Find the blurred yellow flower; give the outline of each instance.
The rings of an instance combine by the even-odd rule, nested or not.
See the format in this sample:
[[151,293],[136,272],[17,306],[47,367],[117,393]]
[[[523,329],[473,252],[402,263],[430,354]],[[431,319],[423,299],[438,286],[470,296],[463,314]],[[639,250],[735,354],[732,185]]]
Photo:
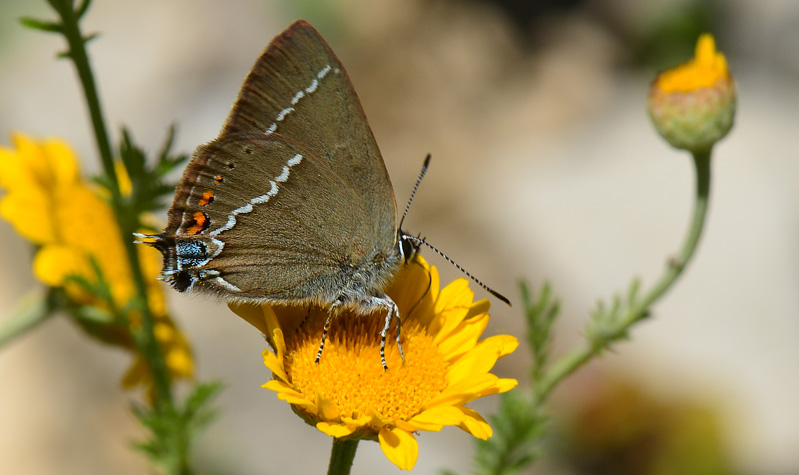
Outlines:
[[274,351],[264,351],[265,365],[272,370],[274,379],[263,385],[291,404],[297,414],[329,436],[377,440],[388,459],[401,469],[413,469],[418,455],[418,445],[413,433],[420,431],[440,431],[444,425],[454,425],[482,440],[492,436],[492,429],[479,414],[464,405],[480,397],[508,391],[517,385],[517,380],[499,378],[489,372],[498,359],[513,352],[518,345],[517,339],[507,335],[494,336],[478,341],[489,320],[487,300],[473,302],[474,295],[465,279],[459,279],[440,290],[437,270],[419,257],[404,268],[388,293],[398,305],[402,319],[402,345],[406,361],[402,363],[396,344],[387,345],[386,356],[389,370],[384,372],[379,355],[380,333],[385,319],[377,315],[362,316],[346,312],[334,318],[320,363],[314,364],[327,309],[307,309],[274,305],[228,304],[233,311],[264,333]]
[[[77,157],[66,142],[54,139],[39,141],[17,132],[12,137],[13,148],[0,147],[0,188],[8,191],[0,200],[0,216],[10,222],[17,232],[38,247],[33,263],[33,272],[36,278],[48,286],[63,287],[74,304],[106,308],[105,303],[68,278],[78,276],[95,283],[97,278],[91,264],[91,258],[96,262],[110,288],[112,300],[117,308],[123,308],[136,293],[116,219],[109,204],[81,178]],[[163,346],[168,366],[173,377],[187,378],[194,374],[190,346],[166,313],[164,292],[155,279],[160,270],[160,259],[157,250],[140,246],[138,250],[148,285],[148,296],[152,312],[156,318],[156,337]],[[134,345],[125,331],[119,332],[110,328],[96,335],[108,343],[132,349]],[[125,386],[151,383],[145,374],[143,362],[139,356],[124,379]],[[132,310],[128,316],[133,331],[140,325],[140,317]]]
[[651,86],[648,104],[649,113],[659,133],[674,147],[695,152],[705,152],[710,150],[714,144],[728,133],[733,124],[736,106],[736,93],[734,83],[723,54],[716,51],[714,38],[708,34],[702,34],[697,43],[695,56],[691,61],[660,73]]

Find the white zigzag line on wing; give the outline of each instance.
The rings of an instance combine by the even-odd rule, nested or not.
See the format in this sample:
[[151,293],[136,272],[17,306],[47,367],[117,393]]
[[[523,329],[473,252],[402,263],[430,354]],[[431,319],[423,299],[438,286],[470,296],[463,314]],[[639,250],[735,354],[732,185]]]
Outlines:
[[279,189],[276,182],[286,182],[289,176],[290,169],[299,164],[303,158],[301,154],[296,154],[287,161],[287,165],[283,166],[281,174],[270,180],[270,190],[266,193],[253,198],[247,203],[240,207],[235,209],[229,213],[226,224],[210,232],[209,236],[216,236],[223,232],[230,230],[237,224],[237,215],[246,214],[252,212],[255,205],[267,203],[271,198],[277,195]]
[[325,78],[332,70],[335,74],[340,72],[340,68],[333,68],[328,64],[319,71],[309,85],[295,93],[290,102],[291,106],[285,108],[280,111],[275,118],[274,122],[263,132],[267,135],[274,133],[278,127],[278,123],[282,121],[295,110],[294,106],[299,103],[302,98],[315,92],[318,88],[321,80]]

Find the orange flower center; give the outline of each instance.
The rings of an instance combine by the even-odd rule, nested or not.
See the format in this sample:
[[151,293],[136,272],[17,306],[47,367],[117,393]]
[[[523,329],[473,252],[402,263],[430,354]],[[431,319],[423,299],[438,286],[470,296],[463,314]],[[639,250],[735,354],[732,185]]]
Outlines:
[[298,334],[287,340],[291,346],[287,348],[285,361],[287,374],[295,388],[312,401],[316,401],[318,395],[332,401],[340,411],[341,416],[357,418],[368,414],[367,410],[375,410],[385,420],[407,420],[418,414],[423,405],[446,387],[447,364],[430,335],[415,322],[402,322],[402,346],[406,363],[401,360],[394,337],[395,329],[391,329],[386,345],[386,359],[389,370],[383,371],[379,354],[380,334],[385,320],[379,315],[359,316],[346,313],[333,320],[320,362],[314,364],[321,337],[321,326],[305,324],[298,330]]

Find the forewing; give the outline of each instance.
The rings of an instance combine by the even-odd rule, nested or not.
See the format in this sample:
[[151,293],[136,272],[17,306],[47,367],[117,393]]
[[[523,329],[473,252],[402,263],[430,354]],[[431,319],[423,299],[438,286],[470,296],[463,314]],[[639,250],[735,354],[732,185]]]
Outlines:
[[357,193],[363,196],[367,214],[373,219],[372,233],[375,239],[396,238],[396,205],[392,187],[381,155],[355,91],[343,66],[325,41],[311,25],[299,19],[272,41],[248,75],[220,136],[244,133],[282,135],[302,144],[323,160]]

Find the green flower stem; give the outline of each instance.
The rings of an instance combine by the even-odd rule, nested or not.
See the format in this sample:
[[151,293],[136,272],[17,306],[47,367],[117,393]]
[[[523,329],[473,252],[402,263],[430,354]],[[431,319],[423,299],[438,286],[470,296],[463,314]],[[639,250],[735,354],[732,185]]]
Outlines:
[[68,55],[74,63],[84,92],[103,168],[112,184],[111,190],[114,202],[121,202],[118,179],[115,172],[111,147],[93,74],[85,47],[86,40],[80,31],[79,20],[70,0],[62,0],[53,3],[62,19],[63,33],[69,45]]
[[34,328],[54,314],[53,310],[46,299],[38,292],[34,292],[21,300],[14,312],[0,323],[0,348],[13,341],[19,336]]
[[328,471],[328,475],[349,475],[358,445],[359,439],[334,438]]
[[69,45],[68,55],[75,65],[84,93],[91,118],[97,145],[105,173],[110,182],[111,200],[117,219],[140,305],[142,330],[137,340],[140,351],[147,361],[153,376],[156,389],[156,407],[173,407],[171,386],[167,368],[154,333],[153,319],[147,299],[146,287],[137,252],[131,238],[136,221],[126,214],[115,168],[110,143],[94,78],[85,46],[86,41],[80,29],[78,13],[74,9],[72,0],[50,1],[61,18],[64,35]]
[[606,338],[599,340],[591,340],[585,347],[580,348],[565,356],[552,367],[536,386],[537,401],[543,403],[557,384],[593,358],[613,342],[626,336],[629,328],[649,314],[649,308],[671,288],[693,257],[702,233],[708,208],[711,173],[710,169],[711,151],[695,152],[693,156],[696,172],[696,193],[693,214],[687,234],[678,255],[669,261],[667,268],[652,288],[641,298],[636,301],[625,315],[619,319],[615,328],[608,332]]

